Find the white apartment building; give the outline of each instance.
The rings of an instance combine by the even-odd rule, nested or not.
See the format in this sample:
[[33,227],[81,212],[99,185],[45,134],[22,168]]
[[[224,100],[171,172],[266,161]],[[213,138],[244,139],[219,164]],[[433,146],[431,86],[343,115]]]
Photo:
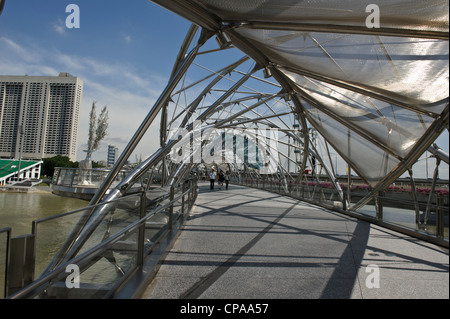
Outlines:
[[42,159],[59,155],[68,156],[72,161],[76,161],[77,141],[79,122],[79,116],[82,98],[83,84],[82,80],[67,73],[60,73],[59,76],[0,76],[0,158]]

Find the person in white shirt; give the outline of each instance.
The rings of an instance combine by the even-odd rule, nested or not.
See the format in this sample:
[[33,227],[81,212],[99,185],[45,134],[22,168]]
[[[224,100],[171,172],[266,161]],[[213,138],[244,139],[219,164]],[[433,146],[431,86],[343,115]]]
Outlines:
[[229,181],[229,177],[230,177],[229,171],[226,171],[225,176],[224,175],[225,180],[226,190],[228,190]]
[[216,173],[213,168],[209,175],[210,177],[210,189],[213,190],[214,188],[214,184],[216,176]]

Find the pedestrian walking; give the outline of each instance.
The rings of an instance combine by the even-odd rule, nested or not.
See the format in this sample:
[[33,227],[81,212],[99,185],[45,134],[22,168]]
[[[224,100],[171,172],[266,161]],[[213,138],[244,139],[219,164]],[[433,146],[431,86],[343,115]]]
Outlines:
[[229,175],[229,171],[226,171],[225,175],[224,175],[226,190],[228,190],[229,180],[230,176]]
[[222,187],[225,179],[224,177],[224,173],[221,171],[220,170],[218,177],[218,183],[219,189],[220,191]]
[[212,190],[214,189],[214,185],[216,176],[216,173],[213,168],[209,175],[210,177],[210,189]]

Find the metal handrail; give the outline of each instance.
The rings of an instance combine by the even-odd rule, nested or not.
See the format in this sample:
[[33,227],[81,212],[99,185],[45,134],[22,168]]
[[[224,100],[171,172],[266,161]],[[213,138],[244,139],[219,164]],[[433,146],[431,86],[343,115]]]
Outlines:
[[[382,225],[382,226],[393,229],[411,236],[423,239],[448,248],[449,244],[449,240],[447,238],[443,238],[443,231],[444,227],[443,222],[440,221],[436,226],[436,234],[434,235],[423,231],[423,229],[416,229],[402,225],[397,224],[394,222],[384,219],[382,215],[373,217],[369,215],[353,210],[350,210],[346,205],[342,205],[343,208],[339,207],[320,201],[313,200],[310,198],[299,196],[295,196],[288,192],[282,192],[280,187],[275,187],[279,190],[274,190],[273,187],[263,187],[266,185],[279,186],[283,182],[279,182],[274,184],[268,181],[262,185],[254,183],[251,183],[244,179],[233,180],[234,183],[245,186],[268,191],[303,200],[325,208],[335,210],[348,215]],[[444,207],[437,203],[432,205],[438,213],[440,218],[442,218],[443,210]],[[390,199],[387,197],[378,195],[373,197],[376,202],[379,198],[382,204],[383,199]],[[297,183],[292,186],[300,186],[308,190],[311,188],[307,185],[301,185]],[[419,224],[420,227],[426,227],[426,224]],[[424,203],[419,205],[423,207]],[[403,200],[395,200],[399,202]]]
[[120,202],[133,197],[138,197],[140,194],[130,194],[118,199],[108,201],[94,205],[90,205],[70,211],[51,216],[46,217],[32,221],[32,229],[31,233],[35,238],[35,248],[34,246],[35,254],[36,259],[36,248],[38,241],[38,225],[47,222],[79,213],[81,213],[89,209],[93,209],[101,206]]
[[[110,170],[111,169],[101,168],[84,169],[78,168],[74,168],[56,167],[52,182],[54,185],[61,186],[67,186],[72,187],[75,185],[80,185],[80,180],[77,180],[84,174],[95,174],[91,176],[97,178],[102,177],[96,182],[101,183],[105,177],[109,174]],[[69,175],[70,182],[61,181],[61,178],[67,178],[68,173]],[[128,170],[122,170],[118,173],[126,174]],[[120,181],[120,177],[119,179],[116,181]]]
[[[156,214],[167,209],[182,198],[196,187],[195,183],[189,188],[162,206],[156,208],[138,220],[132,223],[118,232],[85,252],[74,258],[58,266],[48,273],[42,276],[29,285],[12,295],[7,297],[9,299],[16,299],[27,298],[38,293],[52,284],[52,280],[56,278],[61,274],[66,272],[67,266],[73,264],[85,264],[101,254],[109,247],[130,233],[136,230],[150,218]],[[110,201],[110,202],[89,206],[90,207],[109,204],[114,201]],[[45,221],[51,218],[44,218]],[[192,202],[195,200],[193,197]],[[68,215],[69,213],[63,214]]]
[[36,228],[38,224],[52,220],[60,218],[77,213],[81,212],[87,209],[96,208],[104,205],[122,201],[131,197],[135,197],[139,195],[137,194],[131,194],[121,198],[112,200],[105,202],[93,205],[91,205],[80,208],[67,212],[61,213],[56,215],[50,216],[35,220],[32,221],[32,233],[35,234]]

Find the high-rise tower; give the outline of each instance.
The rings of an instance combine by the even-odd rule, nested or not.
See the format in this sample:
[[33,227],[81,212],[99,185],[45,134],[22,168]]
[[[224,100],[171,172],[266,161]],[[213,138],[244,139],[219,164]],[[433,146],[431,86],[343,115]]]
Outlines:
[[39,159],[51,157],[58,155],[68,156],[72,161],[76,161],[77,141],[80,109],[82,97],[83,85],[82,80],[67,73],[60,73],[59,76],[0,76],[0,158],[12,158]]

